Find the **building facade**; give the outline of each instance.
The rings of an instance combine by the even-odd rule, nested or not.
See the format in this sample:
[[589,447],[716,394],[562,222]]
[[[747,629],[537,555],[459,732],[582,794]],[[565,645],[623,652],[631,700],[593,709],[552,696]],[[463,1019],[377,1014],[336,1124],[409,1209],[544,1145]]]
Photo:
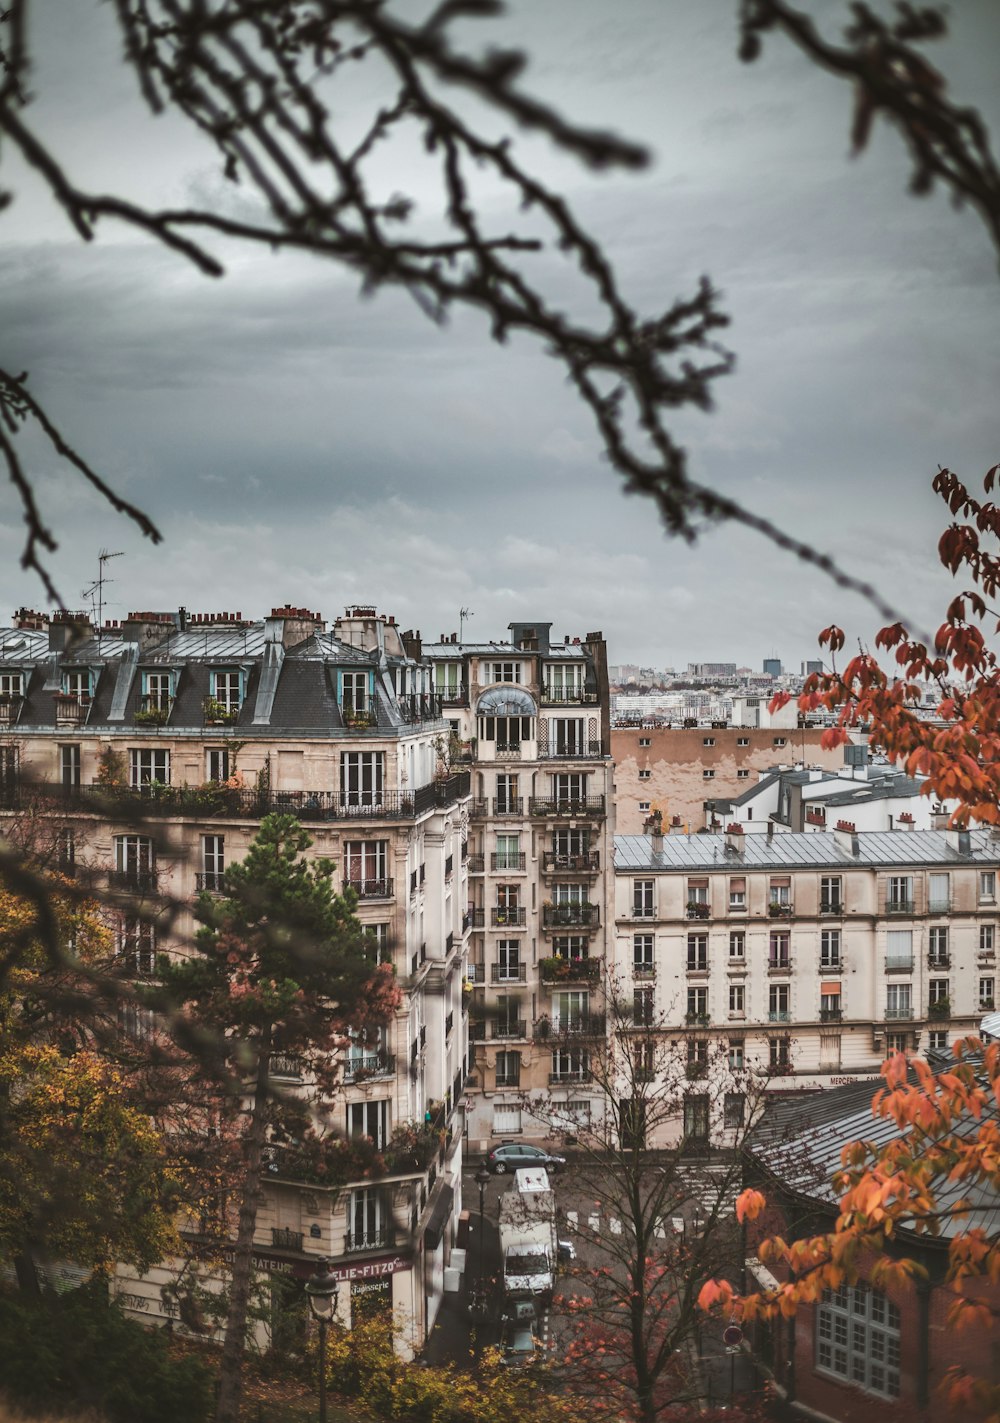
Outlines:
[[756,1066],[769,1075],[769,1091],[815,1090],[876,1075],[892,1050],[944,1049],[954,1038],[977,1031],[981,1015],[996,1002],[997,893],[1000,841],[987,831],[854,833],[848,828],[827,834],[618,836],[615,843],[615,975],[669,1034],[687,1040],[694,1060],[724,1047],[734,1065]]
[[465,1090],[470,1151],[485,1152],[496,1138],[512,1136],[545,1137],[552,1125],[529,1115],[526,1099],[541,1095],[568,1121],[589,1110],[590,1054],[607,1033],[603,1000],[612,875],[613,807],[606,645],[599,632],[575,640],[552,641],[550,623],[512,623],[509,643],[470,644],[445,641],[419,649],[435,670],[434,687],[452,724],[453,753],[471,763],[473,782],[469,834],[470,946],[468,967],[472,1074]]
[[[341,1318],[375,1305],[396,1311],[405,1324],[405,1347],[419,1348],[434,1319],[461,1206],[462,1093],[468,1066],[467,1006],[463,991],[468,940],[467,843],[471,783],[468,769],[443,772],[437,748],[447,731],[430,665],[408,656],[396,625],[370,608],[352,608],[328,630],[318,614],[286,607],[255,623],[230,614],[140,613],[100,629],[58,615],[51,620],[24,610],[0,636],[0,802],[9,817],[29,805],[51,821],[62,867],[102,888],[111,920],[118,954],[140,979],[154,973],[157,952],[182,952],[195,927],[190,906],[199,892],[221,893],[225,867],[242,858],[268,811],[296,814],[314,839],[310,853],[336,862],[336,888],[353,889],[374,962],[391,962],[402,995],[399,1009],[377,1041],[359,1039],[343,1052],[341,1097],[330,1126],[346,1136],[368,1137],[386,1157],[388,1176],[328,1190],[285,1176],[280,1155],[271,1161],[256,1230],[260,1281],[283,1296],[326,1255],[350,1287],[340,1291]],[[140,1280],[122,1273],[119,1286],[130,1307],[147,1320],[172,1315],[168,1269]],[[141,909],[167,899],[176,913],[170,938],[159,941],[153,919]],[[294,1060],[274,1059],[271,1076],[293,1090],[300,1077]]]

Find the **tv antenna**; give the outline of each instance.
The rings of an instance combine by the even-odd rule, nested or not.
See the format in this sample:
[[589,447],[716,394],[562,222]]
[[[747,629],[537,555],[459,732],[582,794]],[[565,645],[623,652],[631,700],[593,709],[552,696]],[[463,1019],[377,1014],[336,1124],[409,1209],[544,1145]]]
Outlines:
[[459,644],[464,643],[464,622],[475,614],[467,608],[464,607],[460,609],[460,623]]
[[124,551],[110,552],[105,549],[99,553],[99,569],[97,581],[88,588],[84,590],[81,596],[90,599],[92,612],[94,612],[96,603],[96,623],[98,640],[101,636],[103,627],[103,591],[105,583],[115,581],[106,577],[105,566],[110,559],[124,556]]

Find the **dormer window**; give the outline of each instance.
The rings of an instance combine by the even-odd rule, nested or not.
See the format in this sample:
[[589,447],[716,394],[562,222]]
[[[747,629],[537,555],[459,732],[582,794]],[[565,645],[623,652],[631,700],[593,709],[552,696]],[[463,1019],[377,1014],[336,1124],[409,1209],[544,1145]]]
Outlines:
[[0,699],[19,698],[24,695],[24,674],[20,671],[5,671],[0,673]]
[[340,695],[339,699],[342,710],[346,712],[365,713],[370,709],[372,697],[371,674],[366,671],[343,671],[339,673],[340,681]]
[[142,710],[165,712],[169,711],[174,693],[174,674],[170,671],[143,671],[142,676]]
[[210,695],[212,700],[230,714],[238,712],[242,703],[244,691],[242,670],[236,669],[215,669],[210,672]]
[[65,695],[75,697],[82,705],[89,704],[93,694],[93,677],[90,668],[66,669],[62,675],[62,690]]

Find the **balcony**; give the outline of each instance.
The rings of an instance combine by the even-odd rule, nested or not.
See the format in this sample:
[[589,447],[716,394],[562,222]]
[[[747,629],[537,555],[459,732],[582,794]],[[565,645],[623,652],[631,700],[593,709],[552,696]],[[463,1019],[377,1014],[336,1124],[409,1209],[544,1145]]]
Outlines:
[[909,916],[913,916],[916,908],[915,900],[911,899],[897,899],[887,899],[885,907],[886,915]]
[[591,1072],[587,1069],[569,1069],[564,1071],[550,1072],[548,1080],[550,1086],[585,1083],[590,1082],[592,1078]]
[[489,803],[487,799],[483,798],[475,798],[470,801],[469,812],[471,818],[486,818],[489,813]]
[[935,952],[928,954],[927,960],[928,967],[934,970],[946,970],[950,968],[951,964],[951,959],[950,954]]
[[598,851],[589,851],[572,854],[562,854],[552,851],[545,851],[542,858],[542,873],[577,873],[596,874],[600,868],[600,855]]
[[435,692],[442,705],[459,706],[469,706],[469,689],[463,682],[436,687]]
[[158,886],[158,875],[155,869],[114,869],[108,871],[108,883],[109,889],[135,893],[157,892]]
[[522,756],[522,746],[520,742],[495,741],[494,746],[494,759],[512,761],[520,760]]
[[595,929],[600,926],[600,909],[598,905],[585,902],[575,903],[544,904],[542,908],[542,928],[547,931],[559,928],[576,927]]
[[[463,934],[469,931],[475,924],[475,918],[476,912],[474,908],[470,907],[464,912],[462,922],[462,930]],[[477,927],[483,927],[481,922]]]
[[476,907],[470,909],[465,917],[470,921],[468,927],[475,929],[483,929],[485,926],[485,909]]
[[539,959],[539,966],[541,981],[546,984],[574,981],[592,983],[599,981],[602,971],[603,959],[599,957],[568,958],[560,956],[552,956]]
[[364,1251],[371,1251],[391,1247],[395,1242],[395,1233],[392,1224],[386,1224],[379,1227],[359,1232],[347,1230],[344,1243],[345,1253],[356,1253]]
[[499,852],[491,854],[491,870],[496,871],[526,871],[526,853]]
[[768,914],[771,919],[789,919],[793,917],[793,906],[789,903],[770,903],[768,907]]
[[580,817],[603,817],[605,813],[605,797],[600,795],[581,797],[531,797],[529,803],[529,812],[532,816],[549,817],[553,816]]
[[574,742],[559,743],[546,745],[540,741],[538,748],[538,758],[567,760],[578,759],[595,759],[603,757],[602,746],[600,740],[585,740],[580,742]]
[[708,1026],[711,1021],[710,1014],[706,1011],[689,1010],[685,1015],[685,1023],[689,1026]]
[[792,967],[792,961],[790,955],[782,955],[774,957],[768,959],[768,974],[786,974],[790,972]]
[[710,916],[710,907],[707,902],[695,901],[688,901],[686,908],[686,917],[690,920],[708,920]]
[[698,1079],[705,1076],[708,1070],[708,1061],[692,1060],[685,1063],[685,1069],[686,1077],[690,1080]]
[[359,899],[365,900],[393,898],[393,878],[374,878],[372,879],[352,879],[345,882],[345,887],[353,890]]
[[556,705],[597,705],[599,701],[598,691],[575,687],[558,687],[543,683],[540,694],[540,702]]
[[151,694],[140,696],[139,705],[133,716],[134,725],[138,727],[144,726],[156,728],[164,726],[168,721],[173,698],[166,694]]
[[24,701],[23,697],[12,695],[2,695],[0,699],[0,726],[8,727],[17,723]]
[[494,963],[490,965],[491,973],[491,982],[496,984],[521,983],[526,982],[526,965],[521,963],[516,964],[502,963]]
[[834,958],[831,957],[821,962],[819,966],[819,973],[822,975],[842,972],[845,966],[844,960],[840,957]]
[[527,1024],[526,1020],[506,1020],[493,1022],[491,1038],[498,1040],[525,1039],[526,1035]]
[[949,896],[929,898],[928,907],[928,913],[932,915],[943,915],[951,912],[951,900]]
[[688,977],[692,976],[707,975],[709,971],[709,963],[707,958],[688,958],[686,965],[686,973]]
[[304,1232],[284,1228],[271,1227],[272,1247],[301,1252],[303,1247]]
[[912,1020],[914,1016],[914,1009],[910,1006],[891,1006],[886,1009],[884,1018],[888,1021],[903,1021]]
[[224,886],[224,872],[198,872],[195,877],[197,892],[206,892],[219,894],[223,892]]
[[[552,1017],[551,1032],[556,1035],[578,1037],[578,1036],[603,1037],[606,1029],[606,1016],[602,1014],[575,1014],[567,1018]],[[540,1030],[541,1019],[535,1036],[544,1037],[545,1033]]]
[[396,699],[396,707],[403,721],[410,724],[416,724],[427,721],[436,721],[441,719],[442,711],[442,703],[439,695],[432,693],[398,695]]
[[481,854],[467,856],[468,873],[473,874],[481,874],[485,872],[485,856]]
[[523,817],[523,797],[494,797],[493,802],[493,813],[495,817]]
[[470,963],[467,967],[467,981],[472,984],[485,984],[485,965],[481,963]]
[[942,998],[928,1004],[928,1017],[936,1020],[949,1019],[952,1015],[950,1000],[947,998]]
[[301,1081],[303,1076],[302,1067],[302,1060],[298,1056],[285,1054],[272,1054],[269,1061],[269,1073],[272,1078],[294,1081]]
[[656,968],[655,964],[650,964],[642,963],[633,965],[633,977],[636,981],[653,980],[656,976]]
[[240,711],[240,703],[222,702],[212,697],[207,697],[202,704],[202,720],[204,725],[223,726],[233,726],[238,722]]
[[914,966],[914,960],[911,954],[908,956],[887,956],[885,960],[885,971],[888,973],[912,973]]
[[491,927],[522,928],[526,927],[526,908],[518,906],[491,907]]
[[768,1013],[768,1022],[773,1023],[787,1023],[791,1021],[791,1014],[789,1009],[771,1009]]
[[373,1077],[392,1076],[395,1072],[395,1058],[393,1054],[382,1051],[366,1053],[349,1056],[345,1061],[344,1074],[344,1082],[349,1083],[365,1080]]
[[86,724],[92,703],[90,696],[57,693],[54,699],[55,707],[55,723],[57,727],[67,727],[78,726]]
[[843,900],[837,898],[831,899],[821,900],[819,910],[820,916],[843,916],[844,912]]
[[843,1018],[843,1010],[839,1007],[820,1007],[820,1022],[841,1022]]

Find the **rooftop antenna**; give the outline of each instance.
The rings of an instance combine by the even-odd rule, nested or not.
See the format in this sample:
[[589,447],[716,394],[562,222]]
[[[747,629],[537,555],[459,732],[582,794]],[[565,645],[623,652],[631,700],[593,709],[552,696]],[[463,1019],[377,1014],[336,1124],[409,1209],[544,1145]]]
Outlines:
[[102,549],[99,555],[99,571],[97,581],[82,592],[82,597],[90,599],[93,613],[96,598],[96,622],[98,641],[101,637],[103,628],[103,589],[106,582],[116,581],[106,577],[105,566],[110,559],[124,556],[124,551],[112,552]]
[[464,643],[464,621],[474,616],[474,613],[467,608],[460,608],[460,627],[459,640],[460,644]]

